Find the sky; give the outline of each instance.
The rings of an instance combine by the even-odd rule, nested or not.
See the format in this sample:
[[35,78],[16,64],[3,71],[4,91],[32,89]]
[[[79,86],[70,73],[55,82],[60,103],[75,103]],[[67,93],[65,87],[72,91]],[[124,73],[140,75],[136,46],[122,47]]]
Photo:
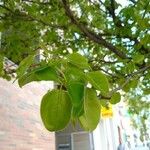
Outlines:
[[123,7],[126,6],[127,6],[128,2],[128,0],[116,0],[116,2],[120,3]]

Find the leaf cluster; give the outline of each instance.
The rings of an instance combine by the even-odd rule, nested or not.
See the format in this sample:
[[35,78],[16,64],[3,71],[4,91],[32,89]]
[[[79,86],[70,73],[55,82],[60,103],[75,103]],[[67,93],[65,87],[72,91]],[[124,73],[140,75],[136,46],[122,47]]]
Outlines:
[[49,60],[49,62],[41,61],[43,62],[38,63],[36,67],[32,68],[32,63],[34,62],[33,55],[29,56],[23,60],[17,70],[17,74],[18,82],[21,87],[33,81],[54,81],[57,86],[57,88],[51,91],[49,91],[43,96],[41,104],[41,116],[44,124],[46,128],[50,131],[56,131],[65,128],[70,121],[74,123],[80,122],[81,125],[85,130],[90,131],[94,130],[99,122],[101,114],[101,98],[104,97],[103,101],[107,102],[108,99],[110,99],[110,103],[114,104],[120,101],[120,93],[114,93],[111,98],[109,91],[109,83],[107,78],[105,74],[99,71],[94,71],[91,69],[87,59],[81,55],[77,53],[73,53],[68,55],[64,58],[60,60]]

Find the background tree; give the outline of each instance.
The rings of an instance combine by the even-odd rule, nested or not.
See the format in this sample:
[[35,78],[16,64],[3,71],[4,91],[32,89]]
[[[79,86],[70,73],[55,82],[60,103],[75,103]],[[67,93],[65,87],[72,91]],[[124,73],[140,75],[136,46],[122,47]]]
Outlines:
[[[53,115],[51,117],[55,127],[50,127],[47,119],[43,121],[47,129],[52,130],[59,130],[66,126],[70,119],[74,122],[78,119],[86,130],[93,130],[98,122],[99,116],[96,117],[94,126],[86,117],[90,118],[92,116],[98,112],[99,107],[97,103],[97,98],[100,100],[101,104],[106,106],[109,101],[114,104],[120,101],[120,94],[116,91],[120,90],[122,96],[127,96],[129,100],[129,108],[130,113],[138,114],[149,109],[149,105],[150,83],[150,32],[149,28],[150,24],[150,4],[149,0],[128,0],[126,6],[122,6],[114,0],[84,0],[80,1],[76,0],[6,0],[0,3],[0,20],[1,44],[0,57],[1,61],[0,66],[1,77],[10,79],[15,71],[20,85],[21,86],[32,81],[49,80],[53,80],[59,84],[58,88],[64,91],[56,90],[46,94],[43,98],[41,108],[41,115],[46,114],[47,106],[55,106],[54,102],[48,104],[49,97],[63,100],[64,106],[68,112],[62,112],[62,114],[71,114],[64,120],[62,119],[63,126],[58,126],[58,120],[54,120]],[[5,67],[3,61],[6,57],[15,63],[20,64],[18,69],[11,69],[9,66]],[[90,101],[85,102],[84,98],[89,100],[90,96],[95,98],[94,104]],[[89,83],[93,86],[87,90],[86,95],[84,87]],[[38,63],[35,58],[39,53],[42,58]],[[141,129],[146,126],[145,121],[142,121]],[[59,95],[64,95],[60,98],[55,98]],[[138,100],[133,97],[138,95]],[[145,119],[148,117],[143,117],[144,113],[141,118]],[[91,108],[94,113],[89,112]],[[96,89],[97,94],[94,93]],[[70,98],[66,92],[69,93]],[[140,106],[135,108],[136,105]],[[71,99],[71,104],[69,99]]]

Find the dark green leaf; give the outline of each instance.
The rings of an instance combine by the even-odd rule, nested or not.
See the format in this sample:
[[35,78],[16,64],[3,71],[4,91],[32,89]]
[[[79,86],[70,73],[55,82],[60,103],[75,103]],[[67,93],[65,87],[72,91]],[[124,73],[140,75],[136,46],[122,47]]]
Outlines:
[[150,88],[147,88],[143,90],[144,94],[148,95],[149,93],[150,95]]
[[80,117],[82,114],[83,116],[84,111],[83,104],[84,106],[83,101],[79,104],[77,105],[79,106],[73,106],[72,111],[72,119]]
[[53,67],[49,66],[45,66],[47,67],[42,67],[37,69],[35,72],[36,75],[39,81],[40,80],[41,81],[42,80],[49,81],[50,80],[54,81],[58,81],[58,75],[56,71]]
[[44,124],[47,130],[52,131],[56,131],[61,130],[65,128],[69,122],[71,117],[71,108],[72,108],[70,99],[67,92],[62,90],[55,90],[48,92],[43,98],[41,104],[41,117]]

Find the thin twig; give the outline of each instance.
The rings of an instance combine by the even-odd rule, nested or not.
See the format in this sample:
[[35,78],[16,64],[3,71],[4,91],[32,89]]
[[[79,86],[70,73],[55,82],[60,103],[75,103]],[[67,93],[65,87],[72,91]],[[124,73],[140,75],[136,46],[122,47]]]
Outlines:
[[120,86],[112,91],[111,90],[111,94],[123,88],[134,76],[147,70],[150,69],[150,65],[148,65],[143,68],[137,71],[127,75],[127,78],[125,82]]

